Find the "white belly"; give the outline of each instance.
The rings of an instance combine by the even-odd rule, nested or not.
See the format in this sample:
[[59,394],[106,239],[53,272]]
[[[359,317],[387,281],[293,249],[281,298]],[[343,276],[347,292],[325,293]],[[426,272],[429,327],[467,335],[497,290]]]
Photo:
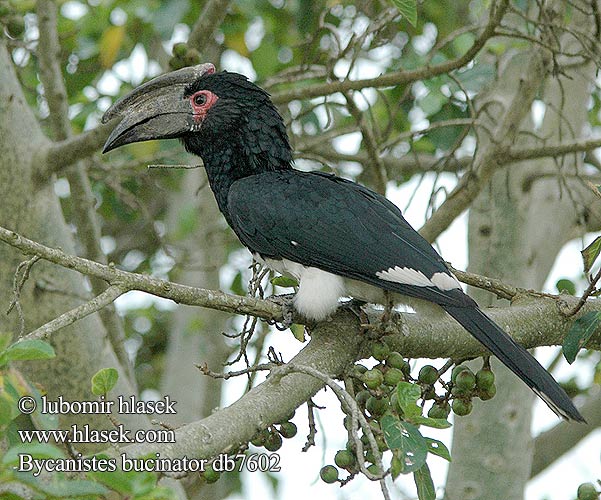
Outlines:
[[313,267],[308,267],[285,259],[279,260],[263,259],[255,253],[254,258],[276,272],[295,278],[299,283],[299,288],[293,300],[294,307],[304,316],[315,321],[320,321],[326,318],[336,310],[340,297],[345,296],[344,278]]
[[[294,306],[298,312],[309,319],[316,321],[324,320],[336,310],[341,297],[350,297],[370,303],[386,305],[387,297],[383,289],[352,279],[346,279],[314,267],[309,267],[284,259],[280,260],[264,259],[254,253],[255,260],[260,263],[281,274],[295,278],[299,283],[299,288],[293,300]],[[430,302],[394,293],[390,296],[395,304],[404,304],[409,306],[419,313],[433,314],[442,312],[441,308]]]

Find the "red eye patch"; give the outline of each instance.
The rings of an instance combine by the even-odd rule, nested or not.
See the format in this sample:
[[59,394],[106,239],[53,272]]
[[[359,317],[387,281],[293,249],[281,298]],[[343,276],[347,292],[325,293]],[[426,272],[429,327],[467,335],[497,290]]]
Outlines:
[[206,90],[201,90],[196,92],[189,97],[191,107],[192,107],[194,119],[197,123],[203,120],[205,116],[208,111],[215,103],[219,99],[217,95],[210,91]]

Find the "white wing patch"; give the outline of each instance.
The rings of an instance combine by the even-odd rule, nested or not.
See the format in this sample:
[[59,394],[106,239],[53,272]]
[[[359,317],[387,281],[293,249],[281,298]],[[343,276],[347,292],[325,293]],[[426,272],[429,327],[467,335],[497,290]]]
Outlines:
[[389,268],[388,270],[376,272],[376,276],[382,280],[404,284],[419,286],[435,286],[432,281],[425,276],[421,271],[406,267],[400,268],[398,265],[393,268]]
[[455,289],[461,289],[461,286],[455,277],[442,271],[434,274],[431,279],[427,278],[421,271],[406,267],[395,266],[383,271],[376,272],[376,276],[380,279],[401,284],[426,287],[430,286],[445,291]]
[[432,283],[438,288],[445,291],[455,289],[461,289],[461,286],[457,279],[452,274],[448,274],[444,272],[438,272],[433,275],[431,279]]

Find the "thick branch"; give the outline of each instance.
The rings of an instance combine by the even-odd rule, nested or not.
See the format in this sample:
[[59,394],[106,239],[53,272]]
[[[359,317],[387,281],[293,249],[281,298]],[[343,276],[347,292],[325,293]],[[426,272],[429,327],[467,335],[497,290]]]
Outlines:
[[[209,458],[221,453],[233,452],[238,444],[245,443],[255,435],[258,430],[284,418],[291,410],[304,402],[322,387],[323,383],[310,376],[291,374],[282,378],[270,377],[231,406],[216,412],[205,419],[177,429],[175,444],[163,445],[141,444],[127,447],[121,451],[131,456],[137,456],[158,452],[163,456],[175,457],[190,456]],[[331,322],[321,323],[314,331],[311,342],[289,364],[308,366],[333,377],[337,376],[353,361],[363,355],[362,336],[355,316],[345,311],[338,311]],[[457,341],[461,344],[468,334],[457,325],[453,326],[451,318],[443,321],[445,327],[437,329],[435,346],[448,342],[449,352]],[[528,329],[536,330],[535,336],[540,334],[542,325],[547,326],[546,320],[556,312],[555,303],[545,298],[537,307],[537,312],[533,320],[524,323]],[[409,322],[405,329],[422,350],[424,345],[430,342],[413,331],[414,323]],[[388,338],[399,342],[391,344],[394,349],[401,348],[403,353],[409,353],[406,335],[397,335]],[[527,310],[533,305],[524,305],[510,310],[518,318],[515,324],[522,324],[523,319],[528,316]],[[502,318],[508,318],[507,310],[500,310],[494,317],[503,324]],[[474,355],[483,349],[475,347],[476,352],[469,349],[462,351],[459,355]],[[445,339],[445,330],[449,330],[449,336]],[[232,424],[224,427],[224,420]],[[405,315],[406,320],[415,315]],[[440,320],[432,320],[433,325]]]
[[[112,265],[104,265],[82,258],[66,254],[58,249],[53,249],[27,239],[0,226],[0,240],[18,249],[28,255],[37,255],[48,261],[93,277],[102,279],[124,291],[139,290],[183,304],[204,307],[237,314],[248,314],[268,320],[282,321],[282,310],[275,302],[256,298],[230,295],[222,292],[183,285],[151,277],[119,270]],[[395,325],[399,333],[389,335],[391,346],[408,357],[444,358],[448,357],[461,358],[483,355],[487,351],[457,323],[448,316],[441,313],[428,315],[398,314],[392,319],[391,327]],[[561,345],[575,318],[566,318],[559,310],[559,304],[564,311],[573,306],[578,299],[562,295],[558,298],[546,297],[533,297],[518,294],[514,296],[512,308],[490,309],[486,312],[520,343],[528,348],[546,345]],[[589,300],[580,313],[601,310],[601,300]],[[586,347],[597,349],[601,346],[601,326]],[[372,324],[379,324],[381,311],[370,309],[368,313]],[[490,286],[495,281],[485,278],[480,278]],[[303,323],[305,319],[297,316],[294,322]]]
[[[298,373],[292,373],[283,377],[270,377],[264,382],[254,388],[232,405],[216,412],[204,419],[176,429],[175,443],[158,445],[144,444],[129,446],[121,450],[131,456],[137,456],[158,452],[164,457],[212,457],[221,453],[234,452],[239,444],[246,443],[260,430],[287,417],[291,410],[301,405],[323,387],[324,382],[310,375]],[[293,366],[307,366],[332,377],[340,375],[356,358],[365,337],[348,333],[360,330],[356,316],[346,311],[336,313],[334,321],[321,323],[315,330],[309,344],[289,362]]]
[[34,157],[36,182],[41,183],[47,181],[53,173],[58,173],[80,160],[90,157],[94,154],[102,147],[115,125],[112,121],[108,123],[99,125],[93,129],[83,132],[77,136],[71,137],[56,143],[50,143]]

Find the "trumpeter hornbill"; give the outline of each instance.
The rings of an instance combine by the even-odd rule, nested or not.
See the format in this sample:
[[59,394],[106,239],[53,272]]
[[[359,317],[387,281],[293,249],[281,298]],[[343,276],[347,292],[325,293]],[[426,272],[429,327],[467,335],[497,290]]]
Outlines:
[[322,172],[302,172],[292,168],[292,154],[283,120],[266,92],[240,74],[215,71],[213,64],[202,64],[160,76],[139,87],[112,106],[103,117],[104,122],[116,117],[121,118],[103,147],[105,152],[129,143],[154,139],[179,138],[188,151],[201,157],[220,210],[240,240],[258,260],[275,270],[296,277],[300,285],[292,303],[300,313],[313,320],[323,320],[336,309],[340,297],[354,293],[345,286],[345,279],[438,304],[518,376],[560,416],[578,421],[585,421],[562,388],[525,348],[519,345],[478,308],[474,300],[467,296],[438,253],[406,221],[397,207],[384,197],[356,183]]

